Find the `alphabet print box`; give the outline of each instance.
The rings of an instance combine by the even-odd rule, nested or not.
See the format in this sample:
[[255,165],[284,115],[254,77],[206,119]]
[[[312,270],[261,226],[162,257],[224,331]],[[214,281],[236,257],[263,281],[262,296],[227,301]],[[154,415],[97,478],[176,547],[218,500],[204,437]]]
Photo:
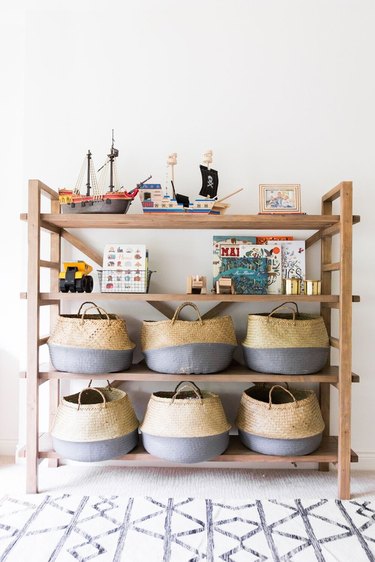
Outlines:
[[109,244],[105,246],[103,260],[103,269],[101,279],[101,292],[136,292],[138,293],[147,291],[147,253],[145,245],[135,244]]

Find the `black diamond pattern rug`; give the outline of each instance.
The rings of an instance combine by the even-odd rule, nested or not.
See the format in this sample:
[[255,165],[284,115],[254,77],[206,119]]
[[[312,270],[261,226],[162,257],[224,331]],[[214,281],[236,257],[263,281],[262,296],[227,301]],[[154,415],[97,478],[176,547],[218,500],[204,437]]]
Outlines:
[[45,495],[16,497],[4,496],[0,501],[0,561],[15,562],[91,561],[96,562],[196,562],[201,561],[216,562],[287,561],[352,562],[375,561],[375,502],[362,500],[341,501],[337,500],[246,500],[233,502],[190,498],[165,498],[110,496],[81,496],[64,494],[59,496]]

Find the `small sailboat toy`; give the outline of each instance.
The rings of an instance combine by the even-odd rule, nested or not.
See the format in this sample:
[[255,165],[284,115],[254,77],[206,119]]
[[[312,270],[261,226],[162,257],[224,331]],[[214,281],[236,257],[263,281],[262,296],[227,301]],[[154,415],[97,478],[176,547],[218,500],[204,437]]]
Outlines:
[[[210,167],[212,160],[212,152],[211,150],[204,153],[203,163],[200,167],[202,179],[202,186],[198,196],[191,203],[188,196],[176,193],[174,177],[174,167],[177,163],[177,154],[173,153],[168,156],[167,165],[167,176],[166,188],[164,193],[160,184],[145,184],[139,188],[139,192],[143,210],[146,213],[188,213],[207,214],[213,211],[216,215],[223,212],[229,206],[225,204],[220,205],[220,202],[234,194],[234,192],[218,202],[217,195],[219,181],[218,176],[218,172]],[[172,194],[168,194],[168,185],[170,181],[172,189]],[[219,206],[214,211],[216,203]]]
[[[138,193],[140,187],[152,177],[150,176],[139,184],[132,190],[128,192],[121,187],[118,181],[115,159],[119,156],[119,151],[114,146],[114,139],[112,130],[112,146],[106,162],[99,170],[101,174],[98,182],[92,161],[92,156],[89,150],[84,161],[74,190],[64,189],[59,189],[59,199],[62,212],[69,214],[80,213],[105,214],[123,214],[127,212],[132,202]],[[86,170],[86,193],[82,196],[81,189]]]

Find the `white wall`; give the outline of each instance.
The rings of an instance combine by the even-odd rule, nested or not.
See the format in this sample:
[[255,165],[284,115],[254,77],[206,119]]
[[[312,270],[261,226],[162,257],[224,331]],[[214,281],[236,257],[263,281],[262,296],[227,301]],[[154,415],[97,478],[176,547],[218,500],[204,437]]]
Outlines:
[[1,185],[0,226],[1,268],[0,283],[0,416],[0,454],[13,454],[17,443],[17,428],[19,397],[19,357],[24,351],[24,327],[25,317],[21,311],[19,296],[22,263],[26,258],[22,244],[19,216],[22,194],[24,190],[23,158],[24,114],[24,77],[25,31],[23,10],[15,2],[12,8],[0,13],[0,41],[1,87],[0,119],[1,127],[0,139]]
[[[25,258],[23,239],[25,227],[17,227],[17,212],[26,206],[27,178],[38,178],[55,188],[74,184],[84,154],[90,147],[98,167],[109,149],[111,129],[115,128],[117,146],[120,150],[119,175],[128,189],[151,172],[155,182],[165,182],[166,156],[174,150],[179,154],[175,180],[180,191],[195,196],[199,186],[198,165],[206,148],[213,148],[215,165],[220,173],[220,196],[242,185],[246,189],[232,201],[231,213],[254,213],[258,212],[258,183],[302,183],[302,207],[308,214],[320,213],[320,196],[343,179],[354,181],[354,213],[362,215],[362,222],[354,228],[354,266],[353,293],[360,294],[363,302],[354,305],[354,339],[353,370],[361,375],[361,384],[353,387],[353,445],[369,462],[375,458],[372,405],[375,388],[371,349],[373,330],[374,299],[371,280],[374,268],[369,248],[373,237],[374,177],[375,78],[373,72],[375,5],[371,0],[291,1],[213,0],[174,2],[167,0],[51,2],[32,0],[6,9],[2,19],[6,77],[5,102],[1,108],[7,128],[2,136],[3,154],[8,173],[3,182],[3,194],[10,192],[20,205],[1,207],[2,244],[6,264],[15,263],[8,242],[13,233],[19,259],[16,269]],[[200,273],[210,275],[211,239],[213,232],[113,232],[87,231],[81,234],[100,251],[106,242],[136,241],[148,244],[154,270],[154,290],[184,291],[186,274]],[[1,339],[0,452],[17,439],[17,357],[23,355],[17,330],[25,320],[25,308],[22,304],[12,332],[7,324]],[[140,318],[159,317],[144,305],[117,308],[127,316],[132,334],[138,332]],[[19,309],[17,286],[3,277],[0,286],[9,295],[1,304],[7,320]],[[249,306],[232,306],[228,311],[235,316],[240,335],[244,331]],[[226,400],[232,411],[243,387],[213,387],[234,397]],[[312,250],[308,267],[316,270],[319,249]],[[140,212],[139,202],[134,203],[130,212]],[[150,384],[138,397],[156,387]],[[134,395],[141,385],[132,385]]]

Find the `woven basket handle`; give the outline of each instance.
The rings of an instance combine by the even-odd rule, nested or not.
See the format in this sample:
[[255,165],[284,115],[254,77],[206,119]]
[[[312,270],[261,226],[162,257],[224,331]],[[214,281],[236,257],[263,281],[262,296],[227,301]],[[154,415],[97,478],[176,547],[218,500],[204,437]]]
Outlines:
[[91,301],[86,301],[82,303],[78,311],[78,317],[81,313],[82,307],[89,304],[92,305],[98,310],[99,314],[101,314],[101,313],[97,304]]
[[110,323],[110,318],[108,313],[102,308],[96,305],[94,306],[93,306],[86,308],[82,314],[81,319],[81,325],[85,324],[84,323],[85,316],[88,311],[94,308],[99,311],[99,314],[101,318],[104,316],[108,319],[107,320],[108,326]]
[[280,385],[276,385],[272,386],[269,392],[269,409],[271,409],[272,405],[272,393],[275,388],[280,388],[291,396],[295,404],[295,407],[298,407],[296,399],[290,390]]
[[173,325],[178,318],[181,311],[185,306],[189,306],[193,307],[196,311],[198,316],[197,320],[199,320],[201,325],[203,325],[203,321],[200,314],[199,310],[195,303],[191,302],[184,302],[177,308],[175,312],[171,321],[172,325]]
[[[280,305],[275,308],[269,313],[268,318],[270,318],[276,311],[281,309],[284,308],[288,308],[291,312],[293,316],[293,322],[295,319],[296,314],[299,315],[299,312],[297,303],[290,301],[289,301]],[[288,305],[295,305],[295,309],[294,309],[290,306]]]
[[177,385],[174,392],[176,393],[181,385],[188,386],[190,385],[194,387],[195,389],[199,394],[202,399],[202,393],[199,387],[192,381],[180,381]]
[[178,395],[182,390],[187,388],[195,393],[197,397],[201,402],[202,404],[203,397],[201,392],[199,388],[191,381],[186,381],[188,382],[181,381],[177,386],[173,395],[172,398],[171,405],[174,402]]
[[92,387],[89,387],[82,389],[78,396],[78,408],[77,408],[79,411],[81,404],[81,396],[84,391],[88,390],[93,391],[97,391],[95,392],[99,393],[103,400],[103,408],[107,407],[106,406],[106,399],[104,395],[98,388]]

